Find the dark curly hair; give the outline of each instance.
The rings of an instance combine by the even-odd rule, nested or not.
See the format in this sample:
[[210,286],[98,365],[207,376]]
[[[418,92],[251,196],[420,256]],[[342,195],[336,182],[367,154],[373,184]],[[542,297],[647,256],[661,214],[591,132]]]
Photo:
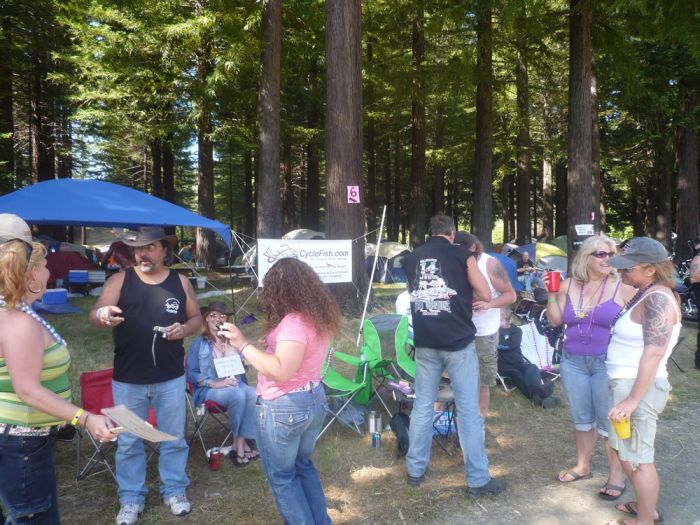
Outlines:
[[263,290],[261,296],[261,307],[266,319],[266,327],[267,331],[273,330],[287,314],[294,313],[300,314],[313,324],[319,333],[339,335],[342,317],[336,301],[328,288],[308,264],[293,258],[285,258],[277,261],[268,271],[263,280]]

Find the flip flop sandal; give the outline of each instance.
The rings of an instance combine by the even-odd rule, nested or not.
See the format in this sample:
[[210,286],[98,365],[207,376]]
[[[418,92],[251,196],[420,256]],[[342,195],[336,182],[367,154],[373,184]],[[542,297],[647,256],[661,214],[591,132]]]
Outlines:
[[250,463],[248,459],[244,456],[238,456],[233,449],[231,453],[229,456],[230,459],[234,465],[234,466],[239,467],[244,467],[249,465]]
[[[621,486],[613,484],[607,483],[598,491],[598,496],[603,499],[610,501],[614,501],[620,498],[626,489],[626,483]],[[609,494],[608,491],[616,491],[620,493],[616,495]]]
[[[632,516],[636,516],[637,512],[635,508],[631,505],[635,502],[626,502],[626,503],[615,505],[615,508],[619,511],[628,514]],[[658,517],[654,521],[655,524],[660,524],[664,522],[662,514],[657,510]]]
[[564,480],[560,479],[560,475],[559,474],[555,476],[555,479],[561,483],[570,483],[582,480],[591,479],[593,476],[592,471],[585,475],[581,475],[572,470],[566,470],[563,476],[568,475],[574,479],[568,480]]
[[258,451],[253,449],[254,450],[246,451],[245,453],[245,457],[250,460],[253,461],[253,460],[257,460],[261,457]]

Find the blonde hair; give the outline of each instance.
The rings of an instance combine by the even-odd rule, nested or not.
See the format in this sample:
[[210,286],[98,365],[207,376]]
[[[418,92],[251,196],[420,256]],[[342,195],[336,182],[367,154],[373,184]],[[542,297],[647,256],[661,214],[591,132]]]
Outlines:
[[[0,245],[0,292],[9,308],[14,308],[27,293],[30,280],[29,271],[43,263],[46,257],[46,248],[39,242],[26,243],[20,240],[6,242]],[[32,251],[28,262],[27,259],[26,245],[31,245]]]
[[[571,264],[571,270],[570,275],[573,280],[580,284],[586,283],[591,278],[588,274],[588,265],[589,259],[596,250],[597,244],[602,243],[607,245],[611,252],[618,252],[614,241],[608,237],[603,235],[595,235],[585,239],[578,251]],[[610,275],[614,280],[618,280],[618,274],[616,270],[612,270]]]
[[658,263],[640,263],[639,267],[643,269],[646,268],[655,268],[655,283],[668,288],[675,293],[675,288],[676,284],[675,279],[675,269],[671,261],[665,261]]

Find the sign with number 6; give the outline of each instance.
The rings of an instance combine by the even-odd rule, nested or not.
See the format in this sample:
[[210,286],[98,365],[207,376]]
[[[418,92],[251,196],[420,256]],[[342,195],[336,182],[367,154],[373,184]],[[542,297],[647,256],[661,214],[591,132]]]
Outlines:
[[356,204],[360,203],[360,199],[359,186],[347,186],[347,202],[350,204]]

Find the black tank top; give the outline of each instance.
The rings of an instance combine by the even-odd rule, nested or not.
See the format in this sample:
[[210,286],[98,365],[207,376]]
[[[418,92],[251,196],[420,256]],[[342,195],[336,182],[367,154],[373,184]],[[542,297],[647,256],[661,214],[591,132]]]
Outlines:
[[162,334],[153,330],[154,326],[166,327],[176,322],[185,323],[187,319],[186,312],[186,303],[187,297],[178,274],[172,270],[162,283],[153,285],[144,283],[132,268],[128,268],[125,273],[119,300],[117,304],[122,310],[125,321],[113,329],[113,338],[115,346],[114,367],[114,379],[121,382],[137,384],[146,384],[157,383],[176,378],[184,374],[184,351],[183,340],[168,340],[163,338]]
[[414,331],[414,342],[417,347],[427,347],[450,351],[462,349],[474,340],[476,331],[471,319],[472,309],[472,289],[468,281],[466,261],[473,254],[461,246],[451,244],[447,239],[440,236],[431,236],[426,243],[416,249],[405,258],[404,262],[411,299],[412,318]]

